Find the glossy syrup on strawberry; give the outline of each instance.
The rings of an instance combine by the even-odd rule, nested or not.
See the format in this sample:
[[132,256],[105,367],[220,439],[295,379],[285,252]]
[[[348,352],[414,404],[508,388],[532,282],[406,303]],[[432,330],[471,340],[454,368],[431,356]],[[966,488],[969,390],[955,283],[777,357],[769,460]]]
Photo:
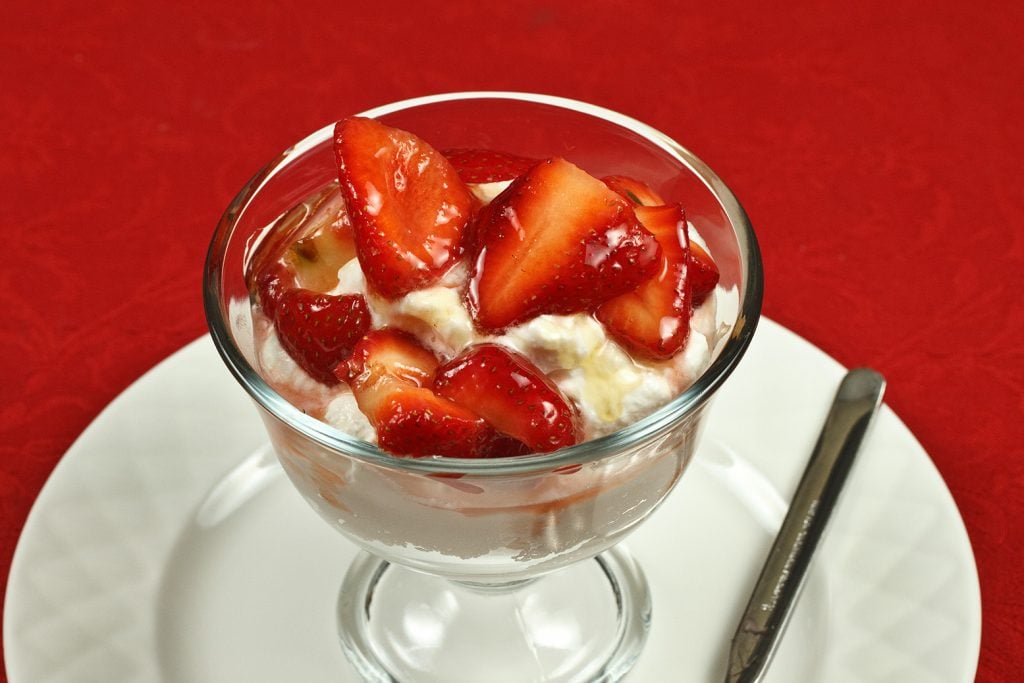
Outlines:
[[689,321],[692,307],[691,283],[688,276],[689,252],[685,214],[680,205],[668,206],[637,206],[636,213],[641,222],[656,238],[661,248],[660,262],[656,273],[633,290],[607,301],[597,308],[596,315],[612,337],[636,356],[663,361],[672,357],[684,347],[690,331]]
[[336,383],[335,368],[349,357],[358,342],[371,327],[371,315],[365,299],[360,295],[329,295],[298,288],[286,290],[279,298],[275,308],[274,321],[281,344],[293,359],[314,379],[328,385]]
[[335,154],[338,162],[340,187],[354,230],[357,255],[368,283],[380,295],[392,299],[434,284],[463,254],[463,236],[476,202],[449,161],[439,152],[413,134],[386,126],[373,119],[354,117],[339,122],[335,129]]
[[500,431],[517,439],[535,452],[551,451],[577,443],[582,435],[578,411],[553,382],[527,358],[516,352],[495,344],[487,343],[476,345],[438,369],[433,385],[436,393],[474,411]]
[[543,314],[566,314],[589,311],[609,299],[629,291],[651,276],[657,267],[660,247],[652,235],[641,225],[629,203],[603,183],[564,159],[553,158],[532,167],[492,201],[484,219],[476,226],[474,262],[468,292],[468,304],[478,325],[485,331],[498,331]]

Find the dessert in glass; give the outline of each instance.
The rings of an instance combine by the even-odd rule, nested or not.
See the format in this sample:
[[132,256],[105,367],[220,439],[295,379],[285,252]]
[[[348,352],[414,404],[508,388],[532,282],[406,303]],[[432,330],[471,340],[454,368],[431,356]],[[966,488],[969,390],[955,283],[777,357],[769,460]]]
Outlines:
[[520,93],[459,93],[408,100],[373,109],[315,132],[263,167],[230,204],[213,236],[203,280],[210,332],[226,365],[254,400],[285,473],[307,502],[328,522],[364,551],[341,579],[337,610],[342,648],[363,679],[374,681],[614,681],[626,674],[641,652],[650,622],[651,598],[641,570],[619,543],[669,495],[695,452],[711,399],[743,356],[759,318],[762,288],[761,262],[751,226],[735,197],[705,164],[667,136],[629,117],[578,101]]

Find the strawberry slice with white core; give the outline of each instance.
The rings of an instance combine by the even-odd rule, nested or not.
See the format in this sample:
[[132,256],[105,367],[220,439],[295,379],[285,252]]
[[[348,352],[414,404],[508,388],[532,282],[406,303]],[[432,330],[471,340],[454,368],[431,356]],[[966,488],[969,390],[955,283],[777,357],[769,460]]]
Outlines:
[[639,223],[629,203],[601,182],[562,158],[553,158],[535,165],[495,198],[477,222],[474,245],[476,256],[468,294],[468,303],[479,328],[494,332],[542,314],[568,314],[592,310],[605,301],[633,289],[657,270],[660,249],[654,237]]
[[720,273],[716,264],[708,252],[695,241],[689,241],[690,250],[688,268],[688,276],[691,283],[693,295],[693,306],[699,306],[716,287],[720,279]]
[[573,445],[579,441],[582,435],[579,414],[569,399],[526,357],[497,344],[486,343],[477,345],[439,368],[434,381],[435,392],[478,414],[499,431],[514,437],[534,452],[546,452]]
[[689,333],[689,322],[692,306],[688,274],[689,262],[689,250],[685,215],[680,205],[654,207],[638,206],[635,213],[645,227],[653,233],[661,247],[660,267],[655,275],[631,292],[619,296],[601,305],[595,315],[604,325],[610,336],[634,355],[657,360],[670,358],[685,346]]
[[442,152],[451,163],[465,184],[478,184],[511,180],[523,174],[539,161],[500,151],[479,149],[463,149],[447,149]]
[[435,355],[419,343],[416,338],[406,332],[390,328],[384,328],[370,331],[358,341],[346,364],[337,368],[338,379],[346,381],[355,388],[367,386],[386,376],[390,376],[414,386],[428,386],[432,381],[439,363]]
[[611,189],[630,201],[633,205],[644,206],[659,206],[665,204],[664,200],[651,188],[647,184],[635,179],[625,176],[611,175],[601,179]]
[[334,371],[339,364],[348,359],[357,343],[369,329],[372,321],[368,306],[362,295],[327,295],[299,288],[284,290],[276,299],[273,319],[281,345],[300,367],[319,382],[330,385],[339,383]]
[[486,454],[498,436],[494,429],[475,413],[435,394],[429,387],[438,364],[436,357],[413,337],[401,331],[386,328],[369,332],[358,344],[349,361],[337,369],[337,375],[349,383],[359,407],[376,430],[379,447],[396,455],[411,456],[441,455],[451,457],[478,457]]
[[340,185],[354,232],[357,255],[369,286],[386,298],[396,299],[411,291],[433,285],[463,254],[463,232],[473,210],[475,200],[448,160],[436,150],[413,134],[386,126],[373,119],[354,117],[340,121],[335,127],[335,151],[338,164]]

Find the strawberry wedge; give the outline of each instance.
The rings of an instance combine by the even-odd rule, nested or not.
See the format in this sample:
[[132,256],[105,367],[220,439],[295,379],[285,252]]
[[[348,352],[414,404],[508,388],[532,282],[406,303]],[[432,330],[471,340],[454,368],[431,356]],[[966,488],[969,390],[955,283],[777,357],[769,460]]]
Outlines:
[[413,337],[404,332],[387,328],[372,331],[360,340],[347,363],[337,369],[337,376],[349,383],[360,409],[376,429],[379,447],[396,455],[415,456],[481,457],[486,455],[493,444],[499,442],[507,448],[507,439],[501,440],[496,431],[474,412],[434,393],[430,387],[438,364],[438,360]]
[[619,296],[601,305],[596,312],[596,317],[601,321],[612,338],[634,355],[656,360],[669,359],[685,345],[689,332],[689,321],[691,313],[691,293],[688,277],[689,254],[685,215],[680,205],[654,207],[638,206],[635,213],[645,227],[656,237],[661,247],[660,265],[656,274],[633,291]]
[[319,382],[330,385],[338,383],[334,368],[348,359],[357,343],[371,327],[371,313],[362,295],[329,295],[293,287],[281,293],[276,301],[273,320],[282,346],[291,357],[311,376]]
[[635,288],[658,268],[660,251],[657,240],[639,223],[630,204],[602,182],[563,159],[555,158],[537,164],[494,199],[476,223],[475,256],[467,302],[479,328],[494,332],[542,314],[567,314],[592,310],[602,303]]
[[551,451],[577,443],[581,437],[580,417],[571,401],[525,356],[493,343],[482,343],[438,368],[433,387],[436,393],[475,412],[499,431],[514,437],[535,452]]
[[[347,362],[336,369],[338,379],[348,382],[355,389],[362,389],[370,386],[383,377],[388,376],[414,386],[428,386],[432,381],[439,363],[435,355],[420,344],[415,337],[403,331],[390,328],[371,330],[358,341]],[[359,402],[365,413],[375,413],[374,395],[368,393],[362,396],[357,392],[356,399],[365,398],[371,403]]]
[[496,434],[486,422],[470,411],[436,395],[428,388],[414,387],[388,380],[377,385],[376,390],[386,392],[387,398],[369,420],[377,429],[378,444],[381,448],[394,454],[417,457],[433,455],[461,458],[480,457]]
[[453,265],[464,251],[463,232],[475,206],[475,200],[448,160],[428,144],[413,134],[386,126],[373,119],[354,117],[340,121],[335,128],[335,153],[338,164],[340,186],[353,228],[357,255],[370,287],[386,298],[395,299],[411,291],[432,285]]
[[511,180],[520,176],[537,163],[538,159],[531,159],[500,151],[479,149],[460,149],[443,150],[443,154],[452,164],[461,179],[468,184],[488,183]]

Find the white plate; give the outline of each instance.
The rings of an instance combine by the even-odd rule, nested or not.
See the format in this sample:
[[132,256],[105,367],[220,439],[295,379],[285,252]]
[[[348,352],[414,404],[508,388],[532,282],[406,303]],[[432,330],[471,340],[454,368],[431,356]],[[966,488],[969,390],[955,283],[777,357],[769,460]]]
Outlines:
[[[102,413],[63,458],[36,501],[17,547],[8,584],[3,636],[8,672],[13,683],[98,682],[332,682],[356,680],[337,643],[333,612],[340,579],[355,549],[309,510],[265,451],[263,430],[255,410],[223,366],[208,339],[187,346],[140,379]],[[883,407],[839,506],[767,682],[969,683],[974,678],[980,642],[980,599],[975,564],[964,526],[949,492],[922,447],[888,408]],[[812,446],[843,369],[835,361],[780,326],[764,320],[746,359],[718,396],[704,442],[692,466],[668,501],[627,542],[645,569],[655,598],[651,637],[630,681],[722,681],[729,639]]]

